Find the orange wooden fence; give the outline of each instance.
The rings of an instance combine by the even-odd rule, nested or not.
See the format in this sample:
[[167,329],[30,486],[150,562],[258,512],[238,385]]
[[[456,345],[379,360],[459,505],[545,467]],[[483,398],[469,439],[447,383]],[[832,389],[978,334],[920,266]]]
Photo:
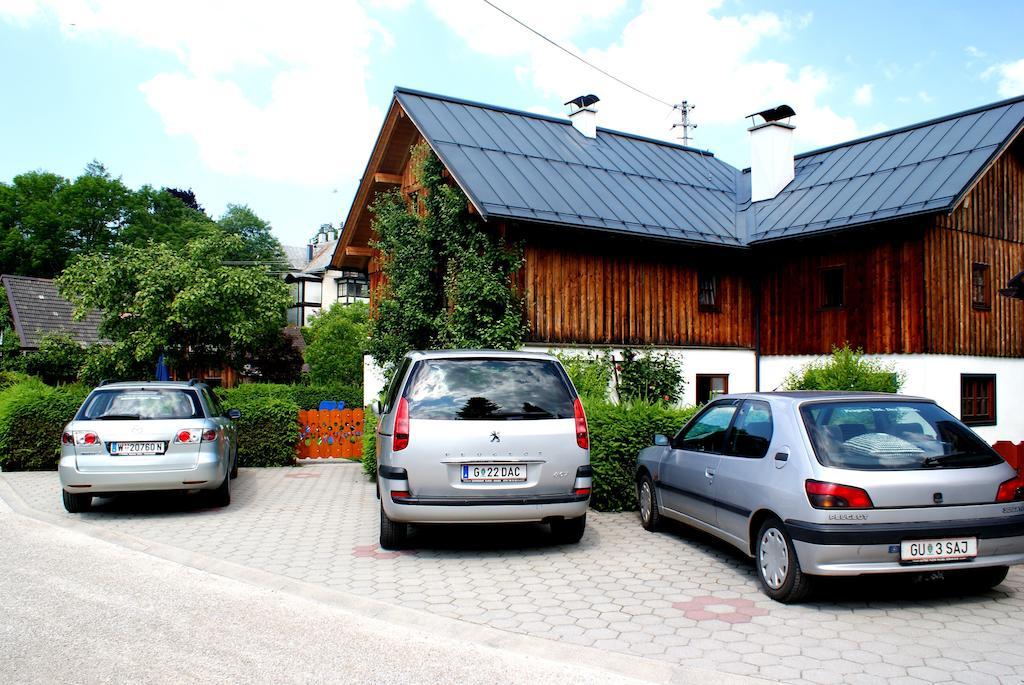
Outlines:
[[993,444],[993,448],[1012,466],[1020,473],[1024,464],[1024,442],[1015,444],[1009,441],[999,441]]
[[361,408],[337,410],[317,410],[299,411],[299,442],[296,455],[300,458],[340,458],[361,459],[364,410]]

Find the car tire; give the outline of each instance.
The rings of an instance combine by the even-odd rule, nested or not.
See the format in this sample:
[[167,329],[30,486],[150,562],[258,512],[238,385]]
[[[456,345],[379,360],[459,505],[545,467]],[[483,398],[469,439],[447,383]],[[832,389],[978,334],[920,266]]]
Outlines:
[[581,541],[584,534],[586,525],[586,514],[577,518],[557,520],[551,523],[551,532],[558,543],[563,544],[575,544]]
[[384,511],[383,505],[380,506],[380,528],[379,545],[382,549],[391,550],[399,550],[404,548],[406,544],[408,535],[408,523],[392,521]]
[[236,479],[239,473],[237,459],[237,447],[232,456],[230,475],[230,479]]
[[757,535],[755,549],[755,563],[757,575],[763,590],[770,598],[781,603],[796,603],[807,597],[812,587],[813,579],[804,573],[800,567],[791,538],[782,522],[776,518],[770,518],[763,523]]
[[658,506],[656,487],[650,475],[645,474],[637,483],[637,493],[640,512],[640,522],[644,529],[652,532],[658,530],[661,524],[661,518]]
[[947,582],[951,582],[970,590],[983,591],[994,588],[1004,581],[1009,571],[1009,566],[994,566],[949,572],[945,574]]
[[210,492],[209,499],[211,505],[215,507],[227,507],[231,502],[231,477],[229,472],[225,477],[221,485],[216,489]]
[[62,490],[63,505],[67,512],[72,513],[82,513],[90,510],[92,502],[93,496],[88,494],[78,493],[71,493]]

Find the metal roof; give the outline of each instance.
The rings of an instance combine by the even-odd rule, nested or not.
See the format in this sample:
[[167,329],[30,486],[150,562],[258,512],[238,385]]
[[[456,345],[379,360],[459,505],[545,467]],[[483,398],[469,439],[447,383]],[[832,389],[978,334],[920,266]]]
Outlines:
[[734,246],[837,230],[917,214],[950,211],[1024,125],[1024,96],[799,155],[795,159],[795,179],[773,199],[750,204],[750,170],[741,172],[702,150],[601,128],[593,140],[577,132],[567,120],[396,87],[395,97],[482,216],[589,228],[670,240]]
[[[1024,120],[1024,98],[1017,98],[796,156],[794,180],[773,199],[753,204],[749,242],[755,242],[833,230],[918,214],[952,210],[962,195],[1018,133]],[[749,187],[748,169],[743,173]]]
[[99,328],[101,317],[98,311],[92,310],[80,321],[73,318],[73,305],[59,295],[54,281],[42,278],[8,275],[3,275],[0,280],[6,292],[15,328],[23,349],[38,349],[41,337],[51,333],[67,333],[77,342],[84,345],[90,345],[100,341]]
[[395,97],[484,218],[504,218],[602,229],[654,238],[733,245],[741,244],[735,233],[737,170],[704,151],[600,128],[595,139],[585,137],[564,120],[405,89],[396,89]]

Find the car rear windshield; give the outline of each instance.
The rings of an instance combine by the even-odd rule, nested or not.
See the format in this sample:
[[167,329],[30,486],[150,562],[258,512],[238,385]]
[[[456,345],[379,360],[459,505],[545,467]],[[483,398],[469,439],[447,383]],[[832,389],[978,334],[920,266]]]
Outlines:
[[544,360],[500,359],[433,359],[420,361],[414,370],[405,392],[410,419],[457,420],[520,420],[573,418],[573,398],[562,371],[555,362]]
[[843,401],[806,404],[801,409],[803,419],[819,462],[826,466],[862,470],[903,470],[991,466],[1002,461],[999,455],[958,420],[932,402],[884,401]]
[[142,389],[119,389],[95,390],[85,402],[78,415],[78,420],[150,420],[204,418],[199,398],[193,390],[166,388]]

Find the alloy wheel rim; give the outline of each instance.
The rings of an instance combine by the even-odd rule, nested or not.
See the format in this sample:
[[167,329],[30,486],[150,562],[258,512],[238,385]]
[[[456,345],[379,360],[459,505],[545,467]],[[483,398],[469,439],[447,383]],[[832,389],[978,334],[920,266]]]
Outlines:
[[774,590],[779,589],[786,581],[789,571],[789,560],[788,547],[782,534],[777,528],[768,528],[761,539],[759,558],[759,566],[762,577],[767,585]]
[[640,495],[640,507],[641,517],[644,522],[649,522],[652,510],[651,493],[649,484],[645,482],[641,484]]

